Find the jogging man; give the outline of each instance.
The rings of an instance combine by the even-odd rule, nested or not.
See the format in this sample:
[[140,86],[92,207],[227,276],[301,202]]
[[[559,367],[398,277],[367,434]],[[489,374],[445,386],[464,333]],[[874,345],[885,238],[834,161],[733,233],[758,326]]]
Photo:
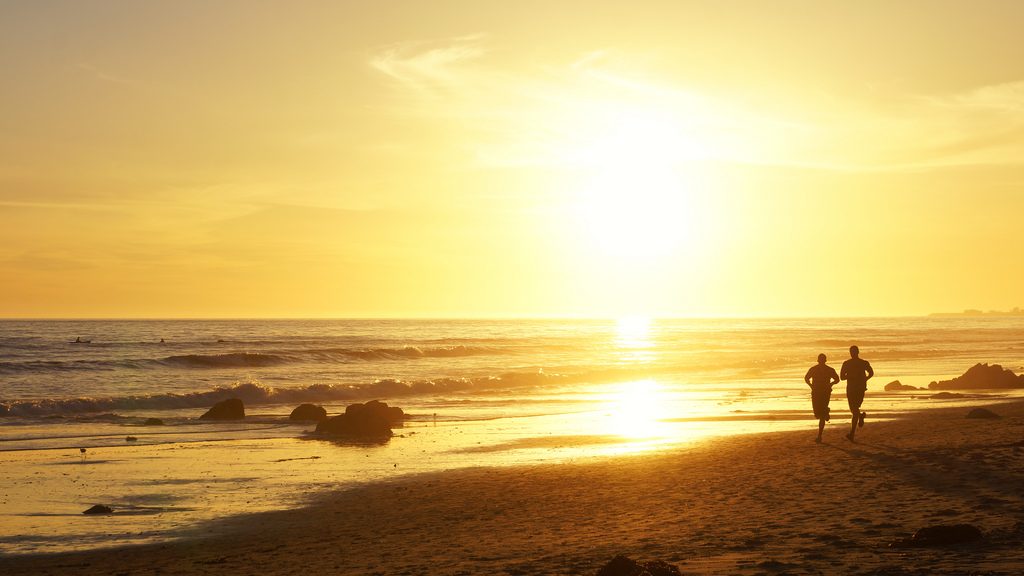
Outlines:
[[829,408],[829,402],[833,385],[841,381],[834,369],[826,364],[827,359],[825,354],[818,354],[818,363],[810,368],[805,376],[805,383],[812,389],[812,406],[815,417],[819,422],[818,434],[816,439],[816,443],[821,443],[823,430],[826,422],[830,419]]
[[857,427],[863,427],[866,414],[860,410],[867,387],[867,382],[874,374],[872,367],[867,361],[859,357],[859,348],[855,345],[850,347],[850,358],[841,365],[840,378],[847,381],[846,391],[849,405],[852,414],[851,431],[845,436],[853,443]]

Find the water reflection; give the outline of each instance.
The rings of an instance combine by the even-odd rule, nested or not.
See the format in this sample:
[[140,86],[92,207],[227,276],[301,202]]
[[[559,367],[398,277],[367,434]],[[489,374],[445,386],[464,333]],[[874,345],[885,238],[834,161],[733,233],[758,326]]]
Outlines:
[[616,343],[619,347],[626,348],[645,348],[651,346],[650,334],[651,330],[651,322],[650,318],[639,316],[625,316],[617,320],[616,327]]
[[650,318],[641,316],[628,316],[617,319],[615,329],[614,345],[618,350],[621,362],[630,364],[641,363],[648,363],[654,360],[655,356],[652,334],[652,323]]
[[608,408],[610,419],[608,432],[623,437],[636,439],[662,437],[669,433],[663,420],[669,416],[667,411],[670,403],[666,390],[655,380],[646,379],[621,383],[609,399]]

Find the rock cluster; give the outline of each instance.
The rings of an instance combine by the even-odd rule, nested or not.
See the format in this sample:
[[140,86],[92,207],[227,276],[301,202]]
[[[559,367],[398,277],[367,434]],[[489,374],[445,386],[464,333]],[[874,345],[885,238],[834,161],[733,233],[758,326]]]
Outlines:
[[388,406],[385,402],[373,400],[363,404],[354,404],[347,407],[345,413],[323,420],[317,425],[316,432],[323,435],[342,436],[361,438],[390,438],[393,434],[391,428],[401,426],[405,416],[401,408]]
[[885,385],[884,390],[887,391],[912,391],[921,390],[922,388],[917,387],[910,385],[906,385],[902,384],[898,379]]
[[94,505],[82,513],[88,515],[107,514],[112,514],[113,510],[109,507],[104,505]]
[[961,376],[948,380],[929,383],[929,389],[936,390],[965,389],[993,389],[1024,388],[1024,374],[1018,376],[1009,369],[1004,369],[1001,365],[995,364],[980,363],[971,367]]

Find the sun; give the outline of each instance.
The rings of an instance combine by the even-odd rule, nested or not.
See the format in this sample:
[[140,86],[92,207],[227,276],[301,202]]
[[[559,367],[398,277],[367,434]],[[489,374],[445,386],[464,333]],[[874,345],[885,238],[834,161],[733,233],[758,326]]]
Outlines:
[[671,115],[647,110],[625,108],[602,120],[573,151],[572,161],[579,175],[573,195],[570,213],[581,235],[597,257],[649,263],[694,246],[701,241],[701,208],[706,190],[702,188],[701,170],[697,161],[703,153],[699,142]]

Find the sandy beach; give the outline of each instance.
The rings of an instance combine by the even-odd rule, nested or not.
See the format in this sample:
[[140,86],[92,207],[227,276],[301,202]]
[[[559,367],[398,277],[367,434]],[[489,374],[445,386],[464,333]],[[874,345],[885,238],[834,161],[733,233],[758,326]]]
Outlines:
[[[465,470],[413,476],[332,493],[307,508],[234,517],[181,542],[54,555],[9,556],[3,560],[5,574],[314,574],[592,574],[618,553],[640,560],[662,559],[686,573],[757,574],[1014,574],[1024,568],[1024,495],[1020,488],[1024,473],[1024,401],[990,406],[1003,418],[992,420],[967,419],[964,407],[924,411],[899,420],[867,424],[855,445],[845,441],[839,420],[826,429],[825,444],[815,445],[813,421],[805,431],[724,437],[666,453],[589,460],[582,463]],[[963,524],[978,526],[986,537],[980,543],[938,548],[889,548],[890,543],[929,525]]]

